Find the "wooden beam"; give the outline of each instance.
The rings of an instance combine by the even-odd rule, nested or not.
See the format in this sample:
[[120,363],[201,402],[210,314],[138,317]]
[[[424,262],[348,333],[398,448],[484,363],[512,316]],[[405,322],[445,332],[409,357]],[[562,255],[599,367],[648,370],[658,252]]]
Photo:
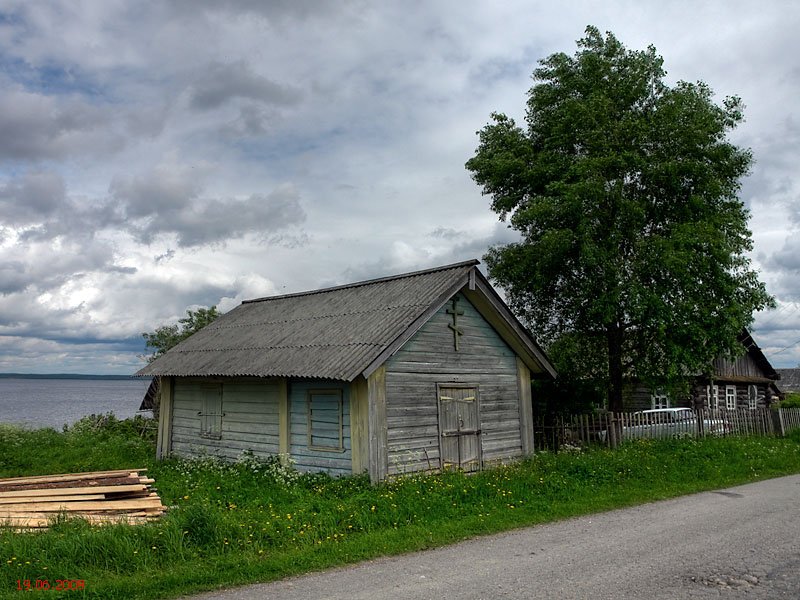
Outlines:
[[278,382],[278,422],[279,452],[283,463],[288,466],[291,452],[290,411],[289,385],[287,378],[280,378]]
[[45,488],[21,490],[0,491],[0,500],[6,498],[48,496],[56,494],[63,496],[112,493],[128,493],[143,492],[147,490],[147,486],[142,484],[138,485],[130,485],[88,486],[65,488]]
[[18,483],[22,484],[33,483],[47,483],[74,480],[85,480],[96,479],[104,477],[127,477],[142,472],[146,472],[148,469],[128,469],[124,470],[120,470],[89,472],[59,474],[39,476],[31,476],[7,478],[0,479],[0,485],[14,484]]
[[171,454],[172,437],[174,382],[174,378],[170,377],[161,377],[160,384],[160,394],[159,423],[156,452],[156,459],[167,458]]
[[386,404],[385,366],[380,366],[367,378],[368,398],[369,459],[368,471],[372,482],[376,483],[385,479],[388,472],[388,440]]
[[516,356],[518,389],[519,407],[520,429],[523,455],[528,455],[533,454],[534,448],[534,438],[531,383],[530,372],[528,368],[519,356]]
[[358,474],[369,469],[369,400],[367,380],[362,376],[358,376],[350,385],[350,425],[352,468],[353,474]]
[[[32,502],[25,505],[26,511],[39,512],[56,512],[65,511],[69,512],[78,511],[109,510],[122,511],[135,509],[154,508],[158,508],[162,506],[160,498],[156,497],[136,498],[121,500],[93,501],[67,501],[48,503],[50,502]],[[3,506],[0,510],[0,520],[9,514],[15,512]]]

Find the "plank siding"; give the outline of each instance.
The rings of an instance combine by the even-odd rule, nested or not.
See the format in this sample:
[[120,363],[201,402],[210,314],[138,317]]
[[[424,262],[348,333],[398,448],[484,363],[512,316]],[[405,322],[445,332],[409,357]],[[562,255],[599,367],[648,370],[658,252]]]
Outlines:
[[458,294],[457,308],[465,313],[457,316],[457,327],[461,331],[456,352],[452,315],[446,311],[452,308],[452,302],[446,303],[386,364],[386,408],[389,474],[400,474],[423,470],[441,469],[437,385],[463,384],[477,387],[479,391],[481,433],[480,438],[484,463],[492,463],[520,457],[522,453],[519,402],[519,382],[516,355],[462,294]]
[[[303,380],[301,381],[290,381],[288,394],[290,407],[289,424],[290,454],[296,468],[303,472],[325,471],[333,475],[346,475],[352,473],[351,421],[350,414],[350,386],[341,382],[325,380]],[[308,423],[308,395],[311,391],[342,390],[342,436],[343,450],[320,450],[309,447]],[[338,439],[338,425],[330,427],[330,437]],[[321,422],[318,427],[325,428]],[[338,423],[338,411],[336,415]]]
[[730,377],[764,377],[764,372],[756,363],[749,353],[747,353],[733,361],[722,358],[718,358],[713,361],[713,370],[716,378],[723,379]]
[[214,382],[222,387],[222,426],[220,439],[212,439],[200,435],[202,403],[202,389],[209,384],[208,380],[176,378],[173,385],[172,418],[172,451],[175,455],[184,457],[217,456],[228,459],[236,459],[245,451],[250,451],[255,455],[264,457],[279,453],[278,427],[278,383],[273,380],[234,379]]

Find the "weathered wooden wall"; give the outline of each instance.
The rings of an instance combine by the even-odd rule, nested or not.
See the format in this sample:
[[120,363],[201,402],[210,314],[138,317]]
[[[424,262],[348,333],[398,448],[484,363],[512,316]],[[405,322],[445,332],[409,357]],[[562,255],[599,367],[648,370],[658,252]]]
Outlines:
[[765,375],[761,368],[755,362],[750,355],[746,353],[734,361],[730,361],[723,358],[718,358],[714,360],[712,364],[715,378],[722,380],[728,377],[764,377]]
[[[172,431],[172,454],[185,457],[209,455],[233,459],[238,458],[245,449],[261,457],[279,453],[278,407],[279,387],[277,380],[241,379],[218,381],[189,378],[175,378],[173,388]],[[201,418],[198,413],[202,410],[202,389],[211,383],[222,386],[222,431],[220,440],[200,436]]]
[[[333,475],[343,475],[352,473],[350,401],[350,386],[341,382],[324,380],[309,380],[301,381],[291,380],[289,384],[290,424],[290,454],[296,468],[301,471],[325,471]],[[317,450],[308,447],[308,410],[307,406],[308,394],[312,390],[342,390],[342,418],[344,450],[340,451]]]
[[[765,408],[769,406],[766,400],[769,384],[759,382],[753,383],[731,383],[720,380],[718,380],[713,384],[718,386],[719,408],[726,409],[726,388],[729,386],[736,386],[736,409],[750,409],[750,386],[755,385],[757,395],[756,408]],[[693,407],[698,408],[711,408],[708,398],[707,386],[699,383],[693,387],[692,392]]]
[[452,301],[445,304],[386,364],[385,386],[388,435],[388,473],[393,474],[440,468],[437,384],[455,383],[477,385],[480,405],[481,442],[484,464],[518,457],[522,454],[517,363],[513,352],[463,295],[459,294],[458,308],[465,312],[456,320],[463,333],[458,340],[459,350],[455,350],[452,314],[447,313],[448,308],[452,309]]

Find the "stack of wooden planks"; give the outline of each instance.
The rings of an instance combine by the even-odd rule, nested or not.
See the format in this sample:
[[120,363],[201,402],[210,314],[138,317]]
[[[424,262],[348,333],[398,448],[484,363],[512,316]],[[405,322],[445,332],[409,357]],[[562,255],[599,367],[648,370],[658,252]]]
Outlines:
[[154,480],[142,475],[147,469],[133,469],[0,479],[0,526],[19,528],[46,528],[52,520],[61,514],[70,517],[77,516],[93,524],[101,524],[122,522],[141,523],[158,518],[166,509],[152,486]]

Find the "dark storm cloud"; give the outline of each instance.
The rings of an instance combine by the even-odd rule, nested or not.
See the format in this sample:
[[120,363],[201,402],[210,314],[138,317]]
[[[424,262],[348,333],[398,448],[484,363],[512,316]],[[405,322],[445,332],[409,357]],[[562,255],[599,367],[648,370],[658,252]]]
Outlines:
[[267,194],[253,194],[244,199],[230,198],[201,198],[201,188],[189,173],[170,170],[158,170],[146,176],[129,179],[118,179],[111,185],[111,195],[125,218],[123,223],[117,223],[142,243],[150,243],[160,234],[175,234],[179,247],[191,247],[220,243],[249,234],[269,235],[291,226],[301,224],[305,219],[298,192],[291,186],[280,187]]
[[320,2],[315,0],[177,0],[170,5],[175,13],[191,16],[197,15],[199,10],[209,13],[228,13],[235,16],[243,14],[259,15],[271,21],[282,22],[289,20],[303,20],[324,18],[338,13],[349,12],[354,7],[364,6],[363,1],[355,2],[351,0],[346,0],[342,2]]
[[48,172],[31,172],[0,184],[0,222],[9,225],[21,226],[39,224],[54,217],[63,208],[66,199],[64,182],[59,175]]
[[0,160],[18,161],[57,158],[76,153],[98,155],[118,150],[124,146],[124,137],[112,129],[109,111],[79,100],[70,98],[57,98],[13,89],[0,92]]
[[266,105],[289,106],[299,103],[303,97],[300,90],[291,86],[280,84],[253,72],[249,65],[242,60],[229,64],[216,63],[209,66],[207,70],[192,87],[189,105],[198,110],[209,110],[217,108],[234,98],[242,98],[257,101]]

